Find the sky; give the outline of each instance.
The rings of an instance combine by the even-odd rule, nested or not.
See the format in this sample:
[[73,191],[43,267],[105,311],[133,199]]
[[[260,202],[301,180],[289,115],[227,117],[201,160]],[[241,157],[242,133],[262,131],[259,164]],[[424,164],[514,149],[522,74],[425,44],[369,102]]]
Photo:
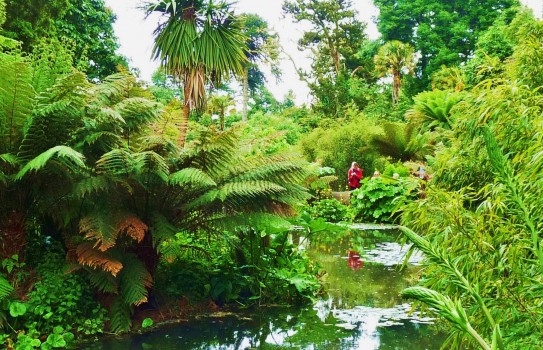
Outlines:
[[[158,68],[158,63],[152,61],[151,56],[153,44],[153,30],[157,27],[158,17],[152,17],[144,19],[144,11],[139,8],[145,0],[105,0],[106,5],[117,15],[117,19],[113,26],[120,43],[119,53],[125,56],[129,59],[131,67],[140,69],[140,79],[150,81],[153,73]],[[289,17],[283,18],[281,7],[283,0],[238,0],[234,5],[236,13],[251,13],[256,14],[263,18],[271,29],[279,34],[281,44],[283,48],[293,59],[298,67],[309,68],[310,61],[306,53],[300,52],[297,48],[297,40],[302,36],[303,27],[299,24],[295,24]],[[289,90],[293,90],[296,97],[296,104],[308,103],[310,100],[309,91],[305,83],[299,80],[293,64],[284,54],[281,61],[282,76],[281,81],[276,82],[274,77],[269,77],[267,87],[278,100],[282,100]],[[376,39],[379,35],[374,20],[378,14],[377,10],[371,0],[353,0],[353,5],[359,13],[359,19],[367,24],[366,33],[370,39]],[[534,10],[537,17],[542,18],[543,0],[523,0],[521,1]]]

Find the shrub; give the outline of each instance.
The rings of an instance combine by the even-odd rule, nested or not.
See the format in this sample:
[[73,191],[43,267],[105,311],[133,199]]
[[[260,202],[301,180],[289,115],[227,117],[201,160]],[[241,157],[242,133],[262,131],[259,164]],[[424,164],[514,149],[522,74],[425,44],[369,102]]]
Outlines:
[[351,216],[354,221],[388,223],[396,222],[398,210],[407,200],[416,198],[418,194],[417,189],[419,185],[417,179],[405,178],[398,180],[383,178],[365,178],[362,182],[362,186],[351,193],[351,204],[350,208]]
[[323,199],[312,203],[312,206],[308,207],[308,211],[311,217],[315,219],[317,218],[321,218],[328,222],[336,223],[347,219],[348,207],[335,199]]

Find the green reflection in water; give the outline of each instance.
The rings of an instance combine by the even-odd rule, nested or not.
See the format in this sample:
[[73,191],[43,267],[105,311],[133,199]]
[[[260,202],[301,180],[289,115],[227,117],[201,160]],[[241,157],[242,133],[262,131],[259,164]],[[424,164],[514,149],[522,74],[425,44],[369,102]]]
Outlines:
[[[431,326],[409,322],[404,301],[398,296],[402,289],[416,282],[419,267],[409,266],[403,270],[398,269],[397,262],[401,261],[398,245],[382,246],[383,242],[395,241],[395,232],[353,230],[343,234],[314,238],[308,252],[317,261],[326,273],[324,281],[328,297],[319,300],[313,307],[267,308],[196,318],[182,324],[158,329],[150,333],[137,335],[127,338],[110,339],[80,347],[86,350],[129,350],[152,349],[166,350],[183,349],[229,350],[268,349],[333,350],[438,350],[445,339],[444,334],[436,334]],[[346,256],[350,245],[366,255],[363,268],[355,271],[349,268]],[[383,326],[383,319],[391,320],[395,325]],[[377,258],[383,260],[383,264],[367,262]],[[353,328],[345,329],[341,325]]]
[[[351,308],[360,305],[382,308],[390,308],[403,302],[400,296],[401,290],[415,284],[418,278],[419,267],[408,265],[401,270],[397,264],[402,262],[401,256],[406,249],[402,252],[398,250],[397,254],[392,254],[393,261],[388,262],[390,266],[369,262],[364,256],[368,250],[378,248],[378,243],[389,242],[395,238],[394,232],[384,232],[376,231],[352,231],[338,237],[325,237],[313,243],[308,251],[311,257],[318,262],[325,273],[323,280],[327,292],[334,301],[334,306],[341,308]],[[347,253],[350,246],[354,247],[361,255],[364,262],[364,267],[355,271],[348,267]]]

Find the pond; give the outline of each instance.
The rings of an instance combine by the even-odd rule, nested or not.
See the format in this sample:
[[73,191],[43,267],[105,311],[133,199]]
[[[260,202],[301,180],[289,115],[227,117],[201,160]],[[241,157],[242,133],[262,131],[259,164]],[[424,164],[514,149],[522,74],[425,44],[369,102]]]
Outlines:
[[[353,225],[352,229],[338,236],[313,239],[308,252],[322,267],[326,292],[312,307],[260,308],[255,312],[217,313],[192,319],[188,322],[161,328],[150,333],[135,335],[129,338],[117,338],[81,347],[87,350],[110,350],[155,349],[166,350],[183,349],[230,350],[263,349],[320,349],[349,350],[353,349],[376,350],[438,350],[445,339],[445,335],[436,332],[431,325],[433,320],[412,312],[410,305],[398,295],[402,289],[416,283],[420,269],[418,265],[422,257],[414,253],[404,269],[399,269],[407,249],[396,242],[397,233],[393,230],[357,225]],[[364,267],[358,269],[349,268],[347,253],[350,247],[361,253]]]

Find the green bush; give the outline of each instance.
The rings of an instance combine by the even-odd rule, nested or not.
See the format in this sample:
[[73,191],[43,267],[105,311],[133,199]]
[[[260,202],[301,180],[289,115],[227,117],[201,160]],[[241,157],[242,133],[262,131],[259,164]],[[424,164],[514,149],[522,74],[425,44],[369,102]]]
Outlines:
[[416,199],[418,195],[418,188],[419,184],[417,180],[412,178],[402,178],[398,180],[379,177],[380,178],[366,178],[362,180],[360,188],[352,192],[350,210],[351,216],[354,221],[383,223],[395,223],[398,217],[397,211],[407,200]]
[[345,125],[335,125],[330,128],[317,128],[300,140],[299,146],[302,152],[308,161],[321,163],[324,167],[333,167],[339,175],[340,180],[336,186],[335,190],[344,190],[347,185],[347,172],[350,167],[352,162],[356,161],[363,170],[366,176],[372,172],[376,165],[377,155],[372,152],[368,152],[368,147],[371,136],[379,132],[379,127],[372,122],[362,117],[358,117],[355,121]]
[[323,199],[318,201],[313,202],[311,206],[307,208],[310,215],[313,219],[321,218],[328,222],[336,223],[347,220],[348,214],[348,207],[335,199]]

